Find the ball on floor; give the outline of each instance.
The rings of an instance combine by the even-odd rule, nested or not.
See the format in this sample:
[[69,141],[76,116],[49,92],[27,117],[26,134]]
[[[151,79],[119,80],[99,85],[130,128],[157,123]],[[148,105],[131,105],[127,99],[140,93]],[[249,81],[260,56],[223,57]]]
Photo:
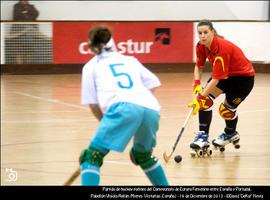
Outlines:
[[182,160],[182,156],[180,155],[176,155],[174,158],[174,159],[176,163],[180,163]]

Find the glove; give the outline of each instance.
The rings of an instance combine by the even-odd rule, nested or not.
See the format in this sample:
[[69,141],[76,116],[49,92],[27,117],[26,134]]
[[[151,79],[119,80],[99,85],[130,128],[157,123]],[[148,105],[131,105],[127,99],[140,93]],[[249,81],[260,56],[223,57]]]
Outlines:
[[197,95],[202,93],[202,88],[200,84],[200,80],[194,80],[193,87],[193,94],[197,96],[199,96]]
[[201,110],[203,110],[209,108],[208,102],[209,98],[210,97],[205,97],[201,95],[198,96],[198,97],[188,104],[188,107],[193,108],[193,113],[191,114],[195,115]]

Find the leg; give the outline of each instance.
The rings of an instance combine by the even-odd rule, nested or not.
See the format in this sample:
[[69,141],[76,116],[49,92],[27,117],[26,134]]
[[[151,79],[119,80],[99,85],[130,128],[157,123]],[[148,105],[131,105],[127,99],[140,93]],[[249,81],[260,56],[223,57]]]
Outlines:
[[209,95],[208,95],[206,104],[208,107],[209,108],[205,109],[199,111],[199,129],[200,131],[204,131],[207,134],[209,134],[209,129],[211,124],[212,118],[212,107],[214,103],[214,99],[219,96],[219,95],[223,93],[223,90],[217,87],[215,87],[215,89],[214,87]]
[[[232,106],[228,105],[228,103],[226,103],[226,100],[225,102],[226,107],[232,111],[234,113],[232,118],[226,118],[225,116],[224,120],[225,119],[226,128],[225,126],[224,132],[227,134],[233,134],[236,130],[238,119],[238,114],[236,112],[236,106],[235,108]],[[224,111],[226,110],[224,105],[223,107],[222,105]],[[220,115],[222,116],[221,112]]]
[[237,149],[241,146],[238,143],[240,139],[239,133],[236,130],[238,119],[237,108],[244,99],[248,96],[252,89],[254,84],[254,77],[242,77],[238,76],[236,77],[230,77],[227,79],[219,81],[217,87],[221,88],[224,92],[226,94],[226,98],[224,102],[220,105],[219,112],[221,116],[225,121],[226,126],[223,133],[220,134],[217,139],[212,140],[213,145],[223,148],[220,150],[225,151],[224,146],[232,142]]
[[226,126],[224,130],[225,133],[230,134],[234,133],[236,130],[236,128],[238,120],[238,116],[236,112],[237,107],[241,104],[249,94],[251,91],[254,85],[254,77],[243,77],[237,76],[239,77],[229,77],[228,79],[220,81],[217,86],[223,90],[224,92],[225,90],[226,97],[224,103],[220,107],[220,113],[221,117],[225,119]]
[[101,167],[103,163],[103,159],[105,156],[109,151],[110,150],[104,149],[104,148],[91,145],[90,144],[89,148],[82,151],[79,161],[80,161],[81,177],[81,181],[83,186],[90,186],[99,185],[100,177],[100,167]]
[[202,110],[200,111],[199,112],[199,130],[204,132],[208,134],[209,133],[209,129],[211,124],[212,118],[212,110],[206,111]]
[[142,153],[135,150],[134,151],[134,147],[133,147],[130,152],[130,157],[132,161],[135,165],[139,165],[142,169],[146,175],[153,185],[166,186],[170,185],[169,184],[164,171],[162,167],[157,158],[152,155],[152,151]]
[[159,113],[150,109],[144,109],[144,116],[141,125],[137,131],[134,137],[134,144],[130,152],[130,157],[133,163],[140,166],[150,181],[154,185],[167,186],[169,184],[164,171],[161,165],[156,157],[152,156],[152,151],[156,144],[156,133],[158,129],[159,125]]
[[206,99],[206,104],[207,108],[205,108],[199,111],[199,130],[200,130],[196,135],[195,139],[194,140],[190,145],[190,148],[194,149],[192,150],[197,150],[201,149],[205,147],[209,147],[208,137],[209,135],[209,130],[212,118],[212,107],[214,102],[212,101],[216,98],[214,96],[210,94]]
[[199,157],[205,155],[203,154],[207,154],[209,157],[212,153],[212,150],[208,149],[210,145],[209,140],[208,142],[209,133],[209,129],[211,124],[212,118],[212,108],[214,103],[214,99],[224,92],[224,91],[217,87],[213,88],[212,89],[211,94],[208,95],[206,99],[206,104],[205,102],[206,107],[199,111],[199,130],[195,137],[193,142],[190,144],[191,152],[191,156],[193,157],[197,155]]
[[[236,130],[237,120],[238,122],[237,108],[229,105],[228,105],[225,100],[225,103],[221,103],[221,104],[219,108],[219,112],[222,118],[225,119],[226,125],[226,126],[223,133],[220,134],[216,140],[215,138],[212,142],[214,146],[216,146],[221,147],[221,151],[223,151],[225,150],[224,146],[230,143],[238,144],[238,143],[240,139],[239,133]],[[239,148],[240,147],[239,145],[235,148]]]
[[143,120],[144,111],[143,107],[128,103],[119,103],[111,106],[109,110],[104,114],[102,119],[99,124],[99,126],[95,135],[92,140],[92,144],[100,146],[104,148],[119,152],[123,152],[130,141],[140,126]]
[[104,114],[99,126],[95,135],[92,139],[91,143],[88,149],[83,151],[80,159],[81,167],[82,181],[82,185],[98,185],[100,176],[99,174],[99,170],[102,165],[104,156],[111,150],[119,152],[123,152],[125,148],[136,131],[141,124],[142,118],[144,111],[143,107],[137,106],[133,104],[125,103],[113,104],[108,111]]

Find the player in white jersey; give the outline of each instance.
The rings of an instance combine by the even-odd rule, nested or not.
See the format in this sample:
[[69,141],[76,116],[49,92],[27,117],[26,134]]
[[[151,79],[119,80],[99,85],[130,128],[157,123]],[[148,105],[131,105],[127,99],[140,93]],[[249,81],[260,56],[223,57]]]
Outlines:
[[111,33],[108,27],[97,26],[90,31],[88,36],[89,40],[89,47],[96,56],[86,63],[83,69],[82,76],[82,89],[81,94],[82,104],[87,104],[96,118],[100,121],[99,126],[87,149],[82,151],[80,158],[82,185],[99,185],[100,177],[100,168],[103,163],[103,159],[111,150],[119,152],[123,152],[131,139],[133,138],[133,145],[130,151],[130,157],[132,162],[141,167],[153,185],[168,185],[167,179],[162,167],[157,158],[152,155],[152,151],[156,144],[156,132],[158,131],[160,115],[159,116],[160,106],[157,100],[152,93],[155,88],[160,86],[160,82],[158,78],[141,64],[138,60],[133,57],[120,54],[115,51],[114,44]]

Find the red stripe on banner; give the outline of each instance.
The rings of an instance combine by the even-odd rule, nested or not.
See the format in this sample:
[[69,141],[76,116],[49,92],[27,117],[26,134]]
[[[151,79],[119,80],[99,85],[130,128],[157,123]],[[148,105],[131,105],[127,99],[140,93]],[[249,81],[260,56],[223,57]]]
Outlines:
[[121,53],[134,56],[144,63],[168,63],[193,62],[193,22],[106,22],[102,23],[98,22],[53,22],[53,63],[56,64],[81,63],[85,63],[94,56],[90,53],[87,44],[88,38],[87,38],[90,28],[96,25],[106,25],[111,28],[117,50]]

